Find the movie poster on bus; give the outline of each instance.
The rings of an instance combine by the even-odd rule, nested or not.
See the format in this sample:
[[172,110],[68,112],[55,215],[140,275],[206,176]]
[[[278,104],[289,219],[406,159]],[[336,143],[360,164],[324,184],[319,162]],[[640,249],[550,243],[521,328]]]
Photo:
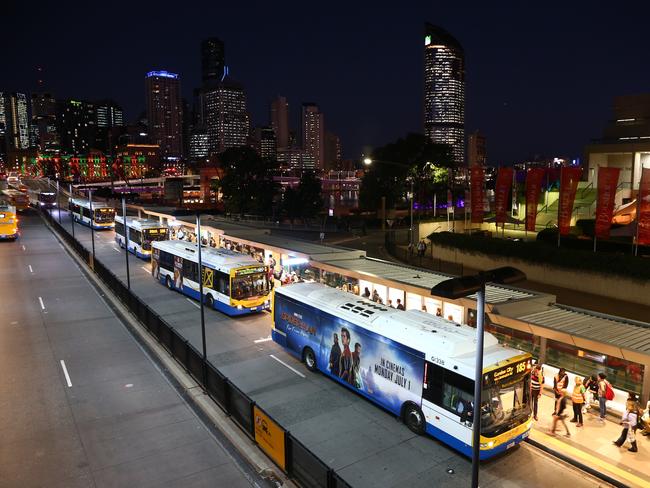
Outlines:
[[607,239],[609,238],[614,206],[620,171],[620,168],[602,167],[598,169],[598,189],[595,224],[595,234],[598,239]]
[[506,222],[508,206],[508,199],[512,185],[513,175],[513,167],[503,167],[499,169],[495,187],[495,207],[496,215],[495,220],[497,224],[502,224]]
[[397,412],[405,401],[412,401],[420,405],[422,391],[423,365],[422,354],[397,345],[391,340],[354,326],[344,320],[333,317],[321,317],[322,340],[320,361],[330,375],[376,400],[387,408]]
[[177,289],[182,290],[183,286],[183,258],[178,256],[174,256],[174,285]]

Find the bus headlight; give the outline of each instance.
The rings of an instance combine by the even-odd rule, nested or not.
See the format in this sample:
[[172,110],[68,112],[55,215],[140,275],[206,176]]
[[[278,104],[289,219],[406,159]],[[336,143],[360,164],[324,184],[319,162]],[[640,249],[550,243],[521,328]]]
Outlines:
[[240,310],[244,309],[242,308],[244,307],[240,304],[241,305],[237,305],[237,309]]
[[266,300],[264,303],[265,306],[268,306],[269,304],[269,300]]
[[494,441],[490,441],[486,443],[481,443],[480,446],[483,449],[491,449],[494,445]]

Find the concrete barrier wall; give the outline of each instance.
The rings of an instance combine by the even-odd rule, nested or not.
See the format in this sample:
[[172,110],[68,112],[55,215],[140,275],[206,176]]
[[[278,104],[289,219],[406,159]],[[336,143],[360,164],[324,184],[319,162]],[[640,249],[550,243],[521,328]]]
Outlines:
[[519,259],[495,256],[448,248],[433,244],[431,250],[433,257],[456,263],[461,263],[466,267],[483,270],[501,266],[514,266],[522,270],[527,276],[528,280],[555,286],[574,289],[583,292],[622,300],[645,305],[650,304],[650,281],[627,279],[619,276],[581,271],[568,270],[553,266],[532,264]]

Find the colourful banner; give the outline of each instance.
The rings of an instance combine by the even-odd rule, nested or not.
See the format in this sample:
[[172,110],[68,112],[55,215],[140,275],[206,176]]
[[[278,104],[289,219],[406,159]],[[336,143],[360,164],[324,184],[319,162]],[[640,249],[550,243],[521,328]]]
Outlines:
[[495,191],[495,198],[496,224],[505,223],[507,218],[508,200],[509,194],[512,187],[513,175],[513,168],[509,167],[499,168],[496,182]]
[[603,167],[598,169],[598,178],[597,187],[598,191],[595,224],[595,236],[600,239],[608,239],[612,220],[616,194],[620,172],[620,168],[611,168]]
[[470,170],[471,200],[471,223],[482,223],[483,221],[484,205],[483,198],[484,190],[483,192],[484,178],[484,168],[481,166],[473,166]]
[[567,235],[570,230],[571,219],[573,211],[573,206],[576,194],[578,183],[582,170],[580,167],[561,167],[561,180],[559,198],[558,215],[558,219],[560,235]]
[[650,245],[650,168],[644,168],[642,172],[638,196],[638,213],[637,217],[638,227],[638,245]]
[[533,168],[528,171],[526,177],[526,231],[535,231],[535,227],[537,211],[537,206],[541,190],[542,181],[545,173],[544,168]]

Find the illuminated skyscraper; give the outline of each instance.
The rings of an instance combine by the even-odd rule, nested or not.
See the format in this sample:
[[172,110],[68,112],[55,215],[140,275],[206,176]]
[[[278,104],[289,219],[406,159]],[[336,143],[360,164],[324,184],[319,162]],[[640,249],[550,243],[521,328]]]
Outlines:
[[210,155],[222,152],[226,149],[246,145],[249,132],[249,118],[246,106],[246,97],[243,87],[226,76],[225,80],[213,87],[205,88],[202,92],[204,110],[205,124],[208,136]]
[[151,71],[146,74],[145,83],[147,116],[149,127],[149,133],[153,143],[159,145],[161,159],[174,159],[182,157],[182,110],[180,88],[180,82],[178,74],[162,71]]
[[26,95],[22,93],[12,93],[5,96],[6,103],[5,108],[6,128],[9,146],[10,148],[19,150],[28,149],[30,145],[29,136],[30,129],[28,103],[28,99]]
[[40,152],[55,153],[59,150],[60,141],[57,128],[56,111],[56,101],[52,95],[48,93],[33,93],[31,97],[32,113],[32,127],[34,138],[33,146],[38,148]]
[[91,149],[95,149],[96,126],[97,118],[94,104],[82,101],[72,100],[57,101],[57,130],[60,137],[60,147],[62,152],[66,154],[85,155]]
[[302,118],[301,122],[302,134],[302,143],[304,152],[312,156],[314,163],[314,168],[318,170],[323,169],[325,157],[324,156],[325,147],[324,126],[324,118],[317,105],[313,103],[304,103],[302,107]]
[[464,161],[464,144],[465,81],[464,50],[457,40],[442,28],[426,23],[424,42],[425,46],[424,57],[424,128],[425,134],[432,142],[451,145],[454,160],[457,165],[462,165]]

